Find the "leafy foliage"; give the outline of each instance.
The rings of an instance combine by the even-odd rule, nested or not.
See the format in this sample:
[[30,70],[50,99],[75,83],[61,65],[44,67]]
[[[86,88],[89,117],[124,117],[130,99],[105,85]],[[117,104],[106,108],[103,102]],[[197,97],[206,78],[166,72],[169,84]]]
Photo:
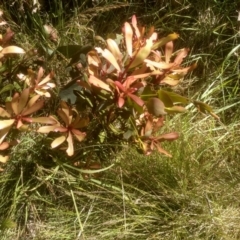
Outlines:
[[[58,93],[53,91],[60,88],[54,81],[56,73],[52,71],[44,77],[44,68],[38,65],[36,70],[25,66],[26,71],[22,71],[23,67],[17,67],[12,78],[15,84],[19,78],[17,92],[7,98],[5,105],[0,108],[1,149],[7,149],[9,144],[3,141],[12,130],[23,130],[36,131],[35,127],[30,130],[25,123],[41,124],[45,125],[38,128],[37,133],[43,133],[48,134],[50,138],[54,138],[51,143],[51,148],[56,148],[67,143],[67,147],[60,147],[65,150],[68,156],[73,156],[76,143],[74,138],[80,143],[79,148],[97,141],[103,142],[112,139],[118,139],[121,144],[128,142],[140,148],[144,154],[149,155],[154,150],[169,156],[172,155],[162,148],[161,141],[172,141],[178,138],[179,134],[175,132],[163,133],[164,129],[165,115],[172,113],[186,112],[184,105],[189,104],[192,100],[165,89],[166,86],[171,87],[176,86],[186,74],[194,69],[197,65],[181,66],[190,49],[184,48],[174,52],[174,42],[179,36],[175,32],[165,37],[158,39],[158,35],[153,26],[148,29],[138,24],[135,14],[129,22],[125,22],[122,28],[122,34],[113,34],[106,40],[102,40],[101,45],[94,48],[90,45],[85,46],[71,45],[58,46],[51,56],[59,54],[72,59],[68,66],[72,66],[75,72],[71,79],[80,86],[71,93],[77,96],[76,104],[59,100]],[[6,34],[2,39],[1,58],[4,64],[6,55],[13,54],[24,54],[25,52],[21,47],[8,45],[14,34],[9,28]],[[215,116],[210,106],[199,101],[193,101],[199,111],[209,113]],[[44,102],[61,106],[55,111],[50,110],[47,116],[44,106]],[[16,90],[13,83],[5,92],[11,92]],[[30,55],[26,55],[23,62],[28,63]],[[4,158],[0,161],[4,163],[9,158]],[[77,64],[80,55],[82,62]],[[59,120],[55,117],[57,112]]]

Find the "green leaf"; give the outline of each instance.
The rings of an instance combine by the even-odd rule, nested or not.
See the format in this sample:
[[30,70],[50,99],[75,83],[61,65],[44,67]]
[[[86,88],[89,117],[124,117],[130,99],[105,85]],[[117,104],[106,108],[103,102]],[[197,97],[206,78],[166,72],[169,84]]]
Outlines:
[[180,106],[172,106],[174,107],[165,108],[165,111],[170,114],[173,113],[183,113],[187,111],[184,107]]
[[74,167],[65,163],[63,164],[65,167],[69,167],[68,168],[76,170],[82,173],[91,174],[102,172],[107,170],[113,167],[114,165],[115,164],[111,164],[110,166],[96,170],[94,170],[81,169]]
[[98,136],[100,143],[103,143],[105,141],[106,137],[106,132],[104,130],[100,132]]
[[142,64],[144,60],[148,57],[151,51],[152,45],[153,45],[152,40],[148,39],[146,41],[146,45],[144,46],[137,52],[135,54],[132,58],[133,58],[133,59],[132,63],[131,60],[127,61],[126,65],[128,65],[130,62],[129,69],[136,67],[141,64]]
[[147,101],[149,99],[153,97],[157,97],[157,95],[155,91],[149,86],[146,86],[143,90],[141,94],[141,98],[142,100]]
[[22,89],[20,85],[19,85],[15,80],[13,84],[14,86],[14,87],[17,91],[21,91]]
[[82,45],[68,45],[64,46],[61,46],[56,49],[56,50],[62,54],[67,58],[72,58],[76,56],[77,55],[79,55],[79,57],[81,53],[86,54],[92,49],[92,46],[90,45],[80,46]]
[[128,100],[128,104],[134,108],[139,114],[142,114],[144,112],[143,107],[138,104],[137,102],[132,99],[128,97],[127,100]]
[[123,137],[125,140],[129,140],[130,138],[130,137],[134,135],[134,131],[131,130],[127,130],[123,135]]
[[59,93],[59,98],[60,96],[61,100],[68,102],[69,100],[71,104],[75,104],[77,97],[74,92],[76,90],[82,91],[81,90],[82,88],[83,87],[79,86],[79,84],[75,82],[77,81],[73,81],[71,82],[61,89]]
[[149,99],[146,105],[149,113],[154,115],[155,116],[166,115],[164,103],[159,99],[157,98],[153,98]]
[[193,101],[194,104],[200,112],[204,113],[208,113],[218,120],[219,120],[219,117],[214,113],[212,108],[207,104],[200,101]]
[[0,73],[1,73],[5,72],[8,68],[7,64],[3,64],[0,68]]
[[163,102],[166,108],[172,107],[173,106],[173,102],[170,97],[165,91],[161,90],[158,91],[158,96]]
[[166,44],[166,43],[174,40],[178,38],[179,36],[178,34],[174,33],[172,34],[170,34],[166,37],[162,38],[155,43],[153,44],[152,49],[153,50],[155,50],[161,47]]
[[13,84],[7,84],[7,85],[3,87],[0,91],[0,95],[1,94],[5,92],[13,90],[15,88]]
[[161,89],[161,90],[158,91],[158,95],[161,100],[161,96],[164,94],[168,96],[171,100],[173,104],[179,103],[186,104],[190,103],[190,99],[182,96],[173,92],[166,91]]
[[87,106],[90,106],[92,108],[94,105],[94,97],[90,92],[82,90],[81,91],[75,90],[73,91],[74,93],[77,97],[77,108],[80,109],[86,109]]
[[52,55],[54,52],[55,51],[42,45],[42,49],[46,55],[51,56],[52,56]]

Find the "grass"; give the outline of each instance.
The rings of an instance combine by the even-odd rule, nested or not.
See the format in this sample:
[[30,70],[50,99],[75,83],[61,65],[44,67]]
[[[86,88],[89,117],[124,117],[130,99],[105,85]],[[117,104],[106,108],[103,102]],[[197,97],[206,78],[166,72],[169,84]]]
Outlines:
[[[221,118],[221,122],[195,112],[189,105],[190,113],[176,116],[169,119],[165,128],[166,132],[174,130],[181,133],[180,139],[164,146],[174,157],[169,158],[156,154],[146,157],[127,146],[116,154],[107,154],[110,149],[106,146],[88,146],[90,151],[96,151],[96,156],[100,156],[105,167],[115,164],[111,168],[97,175],[91,175],[80,169],[72,169],[72,165],[60,154],[48,151],[41,136],[33,134],[22,134],[20,143],[12,149],[12,157],[5,170],[0,176],[0,211],[1,235],[3,240],[14,239],[54,240],[59,239],[85,239],[89,240],[102,239],[130,239],[201,240],[240,240],[240,230],[239,223],[240,173],[239,100],[239,45],[236,6],[228,1],[166,1],[156,2],[154,8],[145,1],[131,1],[120,7],[113,1],[100,1],[99,5],[89,8],[86,1],[76,9],[78,1],[71,1],[75,8],[73,16],[59,14],[65,9],[55,0],[48,17],[59,32],[61,44],[74,43],[85,44],[89,41],[93,41],[93,31],[103,36],[112,31],[120,28],[119,19],[123,22],[134,13],[138,15],[140,22],[155,23],[156,29],[162,34],[174,31],[180,33],[179,47],[191,47],[191,55],[186,62],[198,61],[199,68],[184,80],[178,91],[199,100],[204,100],[215,108]],[[44,21],[30,14],[30,19],[35,20],[30,27],[24,21],[20,27],[18,18],[15,23],[11,16],[12,12],[8,9],[9,20],[15,30],[20,30],[15,40],[26,49],[39,44],[40,40],[43,47],[55,48],[41,31]],[[63,75],[68,75],[61,66],[54,65],[55,59],[49,58],[48,65]],[[85,16],[83,24],[78,23]],[[124,14],[125,19],[117,18]],[[56,158],[50,158],[53,153]],[[38,29],[37,34],[33,29]]]
[[[215,121],[211,119],[206,119],[199,124],[191,123],[192,119],[186,118],[175,119],[176,130],[183,132],[181,139],[169,146],[169,150],[174,153],[173,159],[165,158],[156,154],[149,157],[144,157],[133,150],[127,149],[121,153],[114,167],[104,173],[100,179],[94,179],[84,180],[78,173],[74,176],[68,172],[68,168],[59,165],[49,169],[40,165],[35,166],[35,172],[30,172],[32,176],[22,176],[20,170],[18,176],[13,181],[16,185],[11,185],[12,192],[9,193],[9,183],[13,177],[11,171],[11,178],[7,173],[1,188],[7,190],[8,195],[0,193],[8,199],[14,199],[8,208],[10,216],[22,223],[22,227],[18,230],[19,238],[38,239],[63,239],[88,239],[164,239],[238,239],[240,235],[239,220],[240,215],[238,202],[239,194],[239,150],[238,143],[232,144],[231,140],[237,136],[238,125],[230,125],[227,129],[219,127],[216,131]],[[4,239],[16,239],[16,231],[6,230]],[[223,140],[217,141],[223,136]]]

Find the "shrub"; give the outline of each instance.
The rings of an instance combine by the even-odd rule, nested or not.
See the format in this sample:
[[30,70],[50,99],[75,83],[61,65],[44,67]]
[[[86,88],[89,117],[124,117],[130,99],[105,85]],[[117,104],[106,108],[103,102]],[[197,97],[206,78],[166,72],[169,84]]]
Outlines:
[[[5,107],[0,108],[1,144],[5,146],[1,149],[6,149],[4,140],[12,129],[36,131],[36,127],[28,128],[23,122],[46,125],[37,128],[38,133],[60,132],[62,135],[55,138],[51,144],[51,148],[57,148],[66,141],[68,147],[62,147],[68,155],[73,157],[75,146],[87,146],[96,143],[100,144],[114,140],[122,143],[128,143],[139,148],[144,154],[149,155],[155,149],[160,153],[171,156],[160,144],[164,141],[172,141],[178,138],[179,134],[175,132],[163,133],[164,129],[165,115],[186,112],[184,105],[192,103],[203,113],[209,113],[218,118],[212,111],[211,107],[204,103],[187,98],[167,89],[175,86],[180,83],[184,76],[195,68],[196,64],[188,66],[181,66],[190,49],[185,48],[174,51],[173,41],[179,38],[178,34],[174,33],[159,39],[154,27],[147,28],[138,25],[136,15],[131,18],[131,23],[125,22],[122,28],[122,34],[111,34],[107,40],[97,37],[101,42],[102,47],[98,46],[94,48],[87,46],[68,45],[59,47],[55,51],[72,59],[70,63],[75,70],[75,80],[79,86],[78,90],[73,90],[71,94],[78,99],[74,102],[59,101],[59,95],[52,89],[57,85],[53,81],[54,75],[52,71],[45,77],[43,68],[39,66],[36,71],[29,69],[24,75],[18,66],[21,63],[15,62],[16,71],[10,73],[15,85],[11,83],[5,92],[18,91],[13,96],[5,99]],[[16,46],[5,47],[6,41],[2,41],[1,56],[3,66],[7,59],[5,55],[15,53],[25,54],[23,50]],[[51,109],[49,114],[44,107],[44,102],[50,102],[49,98],[61,106],[57,111]],[[84,59],[86,54],[86,59],[79,63],[73,59],[80,56]],[[12,32],[8,29],[7,36],[13,36]],[[79,142],[73,142],[73,135]],[[27,54],[22,62],[27,62]],[[6,163],[6,157],[1,161]],[[16,81],[17,78],[23,81]]]

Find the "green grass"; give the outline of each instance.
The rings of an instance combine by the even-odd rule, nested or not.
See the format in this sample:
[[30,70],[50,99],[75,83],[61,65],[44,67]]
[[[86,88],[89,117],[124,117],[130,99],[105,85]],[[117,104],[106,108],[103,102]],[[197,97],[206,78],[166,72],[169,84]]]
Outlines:
[[[63,1],[55,1],[49,14],[41,16],[29,15],[31,23],[22,21],[16,11],[3,6],[13,29],[17,32],[16,42],[25,49],[41,47],[54,49],[55,45],[41,32],[44,16],[48,16],[49,21],[58,29],[61,44],[85,44],[93,41],[93,32],[104,37],[111,31],[120,32],[121,24],[134,13],[139,17],[139,21],[148,25],[154,24],[158,32],[163,35],[172,32],[178,32],[181,36],[176,47],[191,47],[191,54],[187,61],[188,63],[197,61],[199,66],[191,75],[187,77],[177,90],[181,93],[212,105],[221,118],[221,122],[198,113],[189,105],[190,113],[171,117],[164,129],[167,133],[173,130],[181,133],[178,140],[163,146],[174,156],[170,158],[157,154],[144,156],[127,146],[117,153],[107,154],[112,150],[105,146],[89,146],[88,151],[97,151],[92,157],[96,160],[98,155],[104,167],[114,166],[95,177],[84,172],[80,169],[73,169],[64,156],[53,151],[48,151],[42,136],[31,133],[20,135],[20,144],[12,148],[12,157],[0,177],[0,223],[4,221],[0,228],[1,239],[6,240],[10,239],[59,240],[85,239],[89,240],[102,239],[129,239],[201,240],[240,240],[239,218],[240,178],[239,95],[239,43],[236,5],[227,0],[223,1],[160,1],[154,5],[143,1],[128,1],[121,6],[117,5],[115,1],[103,1],[97,6],[90,8],[85,0],[77,9],[78,1],[72,1],[75,11],[61,15],[64,9]],[[61,60],[60,66],[55,64],[56,60],[47,57],[47,67],[59,72],[61,82],[66,80],[65,62]],[[15,14],[17,18],[14,23],[11,14]],[[77,160],[85,161],[83,154]]]
[[[66,166],[57,166],[50,168],[39,165],[28,166],[28,176],[22,175],[22,169],[27,173],[27,165],[20,165],[18,169],[7,171],[1,178],[1,195],[6,197],[0,202],[7,204],[0,209],[8,209],[7,215],[19,223],[18,233],[22,238],[37,239],[82,239],[102,239],[204,239],[239,239],[240,234],[239,221],[240,216],[238,200],[240,196],[239,191],[239,144],[236,140],[234,145],[231,141],[237,137],[238,125],[229,125],[227,129],[217,126],[214,120],[206,119],[200,123],[191,123],[192,119],[188,117],[174,119],[175,129],[183,132],[180,139],[166,148],[174,154],[173,158],[167,158],[157,154],[147,157],[140,155],[135,150],[127,149],[121,153],[116,161],[116,165],[104,173],[100,179],[83,180],[80,174],[71,175]],[[6,239],[16,239],[16,232],[8,229],[4,234]]]

